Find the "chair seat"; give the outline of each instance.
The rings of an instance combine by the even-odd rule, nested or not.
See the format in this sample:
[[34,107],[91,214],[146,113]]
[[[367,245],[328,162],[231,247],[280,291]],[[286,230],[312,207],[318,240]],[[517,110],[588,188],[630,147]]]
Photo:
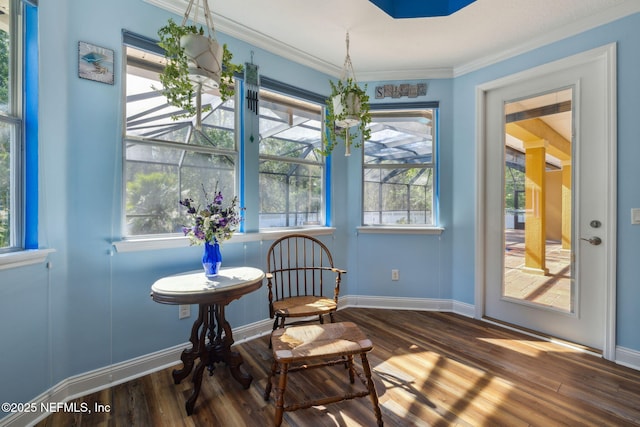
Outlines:
[[274,331],[272,335],[274,359],[279,362],[288,362],[301,359],[328,358],[332,357],[358,354],[372,350],[372,343],[353,322],[340,322],[328,324],[301,326],[294,326]]
[[301,296],[297,297],[293,297],[273,302],[274,313],[280,316],[289,317],[301,317],[322,314],[326,314],[336,310],[337,306],[336,302],[332,299],[320,296]]

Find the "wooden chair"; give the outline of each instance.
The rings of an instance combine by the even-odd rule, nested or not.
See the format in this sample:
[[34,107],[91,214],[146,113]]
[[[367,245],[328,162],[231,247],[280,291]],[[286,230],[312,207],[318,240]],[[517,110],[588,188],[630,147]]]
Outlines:
[[[266,276],[267,280],[270,318],[274,318],[273,330],[285,326],[286,319],[293,318],[299,319],[288,324],[305,322],[316,319],[301,319],[318,316],[319,323],[324,323],[324,316],[329,315],[331,322],[335,322],[334,315],[337,308],[342,273],[346,274],[345,270],[335,268],[331,254],[327,247],[318,239],[302,234],[291,234],[275,240],[267,252],[267,269]],[[329,291],[330,281],[333,281],[333,298],[327,297],[325,293]]]
[[[271,371],[265,387],[264,396],[265,401],[269,400],[274,384],[276,392],[274,426],[280,426],[285,412],[308,408],[319,405],[326,405],[350,399],[369,396],[372,404],[377,425],[383,427],[383,421],[367,355],[373,348],[372,343],[353,322],[338,322],[330,324],[297,326],[272,331],[273,359]],[[356,374],[366,388],[358,390],[354,387],[346,386],[342,393],[302,401],[300,393],[286,393],[289,373],[344,363],[346,357],[348,365],[349,383],[354,384]],[[354,358],[357,354],[361,357],[362,372],[354,367]]]

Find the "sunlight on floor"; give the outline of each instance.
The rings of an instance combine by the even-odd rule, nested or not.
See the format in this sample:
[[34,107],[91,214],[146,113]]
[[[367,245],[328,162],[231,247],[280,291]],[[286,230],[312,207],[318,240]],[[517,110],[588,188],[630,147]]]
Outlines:
[[[447,423],[457,425],[469,425],[468,419],[483,419],[490,424],[495,418],[495,414],[509,398],[513,391],[514,386],[507,381],[465,361],[452,360],[432,351],[421,351],[408,354],[394,356],[375,366],[374,370],[383,385],[383,390],[378,390],[381,405],[387,413],[391,413],[411,426],[428,426],[446,419]],[[500,340],[486,340],[492,344],[507,345]],[[489,396],[480,394],[482,390],[488,388],[492,390]],[[411,346],[411,350],[417,350],[418,346]],[[450,395],[456,395],[456,399],[449,399]],[[405,402],[404,406],[397,402]]]
[[494,339],[486,338],[477,338],[478,340],[490,343],[503,348],[533,357],[537,357],[548,352],[561,353],[573,353],[584,352],[584,350],[571,346],[567,343],[550,339],[549,341],[533,340]]

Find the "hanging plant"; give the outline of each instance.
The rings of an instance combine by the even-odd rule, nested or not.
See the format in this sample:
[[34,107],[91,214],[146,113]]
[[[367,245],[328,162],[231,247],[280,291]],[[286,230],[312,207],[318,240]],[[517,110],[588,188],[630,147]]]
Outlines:
[[[322,143],[322,149],[317,151],[328,157],[341,139],[345,145],[345,156],[349,156],[352,144],[356,148],[361,147],[362,143],[370,138],[372,132],[368,127],[371,121],[369,98],[366,92],[366,84],[363,90],[357,83],[349,54],[349,36],[347,32],[346,42],[347,52],[341,78],[337,83],[330,81],[331,93],[326,102],[326,125],[328,130],[323,134]],[[350,131],[355,127],[355,132]],[[361,139],[357,139],[359,133]]]
[[[161,27],[158,32],[160,40],[158,44],[165,50],[167,62],[163,71],[160,75],[160,81],[163,87],[162,91],[166,98],[168,103],[184,111],[171,117],[175,119],[192,116],[200,112],[200,107],[193,103],[193,98],[201,91],[203,87],[218,88],[223,102],[234,95],[234,73],[242,71],[243,66],[232,63],[233,55],[228,49],[226,44],[222,46],[212,37],[213,26],[207,0],[203,0],[208,34],[206,35],[203,26],[186,25],[194,0],[190,0],[183,22],[180,26],[170,18],[165,26]],[[211,107],[207,106],[204,111]]]
[[[320,153],[326,156],[331,153],[340,140],[345,143],[345,155],[349,155],[351,146],[357,148],[361,147],[362,143],[370,138],[372,132],[368,127],[371,121],[369,98],[366,92],[366,85],[363,90],[351,77],[344,80],[340,80],[336,83],[329,81],[332,91],[326,102],[327,111],[326,116],[326,122],[328,130],[323,136],[323,148]],[[361,139],[357,139],[359,133]],[[358,142],[353,143],[354,139]]]

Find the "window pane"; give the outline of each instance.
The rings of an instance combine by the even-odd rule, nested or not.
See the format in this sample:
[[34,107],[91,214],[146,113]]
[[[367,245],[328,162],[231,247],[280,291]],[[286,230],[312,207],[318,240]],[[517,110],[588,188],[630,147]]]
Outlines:
[[263,90],[260,95],[260,168],[259,172],[260,200],[259,228],[276,227],[288,227],[312,225],[324,225],[323,187],[324,173],[324,158],[315,151],[321,145],[321,106]]
[[10,36],[10,2],[7,0],[1,0],[0,3],[0,113],[8,113],[10,110],[10,96],[11,90],[10,79],[11,59]]
[[363,225],[434,225],[433,201],[434,197],[433,186],[434,160],[433,143],[433,110],[396,111],[372,112],[372,133],[371,139],[365,142],[364,157],[363,210]]
[[13,147],[13,126],[0,123],[0,248],[5,248],[11,246],[11,211],[12,205],[11,182],[14,166],[14,162],[11,155],[17,151]]
[[204,194],[212,195],[217,188],[227,198],[231,199],[235,193],[234,189],[235,177],[235,159],[229,156],[192,152],[181,149],[162,147],[144,144],[129,144],[127,148],[126,175],[126,235],[137,235],[181,232],[182,226],[188,223],[188,219],[181,217],[186,213],[179,205],[179,200],[188,197],[193,198],[196,206],[205,206]]
[[11,95],[16,89],[14,85],[19,84],[19,80],[14,80],[10,70],[13,66],[13,61],[18,52],[12,50],[11,44],[16,44],[19,40],[12,40],[11,13],[15,14],[17,10],[10,7],[14,3],[7,0],[0,0],[0,251],[20,246],[22,205],[20,200],[22,177],[21,141],[19,139],[21,124],[19,111],[15,111],[17,106],[11,106]]
[[[433,114],[431,109],[419,113],[413,112],[372,112],[371,137],[365,145],[365,164],[373,164],[417,163],[431,165],[433,161]],[[398,116],[405,113],[404,117]]]
[[222,103],[216,91],[211,91],[201,94],[204,108],[200,130],[196,128],[196,117],[188,117],[175,120],[170,116],[178,110],[168,105],[162,93],[158,75],[163,58],[157,55],[127,47],[127,88],[125,155],[125,235],[132,236],[182,232],[182,226],[189,223],[185,209],[178,204],[180,200],[190,196],[197,206],[205,206],[216,190],[222,192],[225,199],[230,201],[236,194],[236,174],[237,156],[235,134],[235,111],[233,98]]
[[322,225],[322,166],[304,165],[279,161],[260,161],[260,227],[287,227],[311,225]]

